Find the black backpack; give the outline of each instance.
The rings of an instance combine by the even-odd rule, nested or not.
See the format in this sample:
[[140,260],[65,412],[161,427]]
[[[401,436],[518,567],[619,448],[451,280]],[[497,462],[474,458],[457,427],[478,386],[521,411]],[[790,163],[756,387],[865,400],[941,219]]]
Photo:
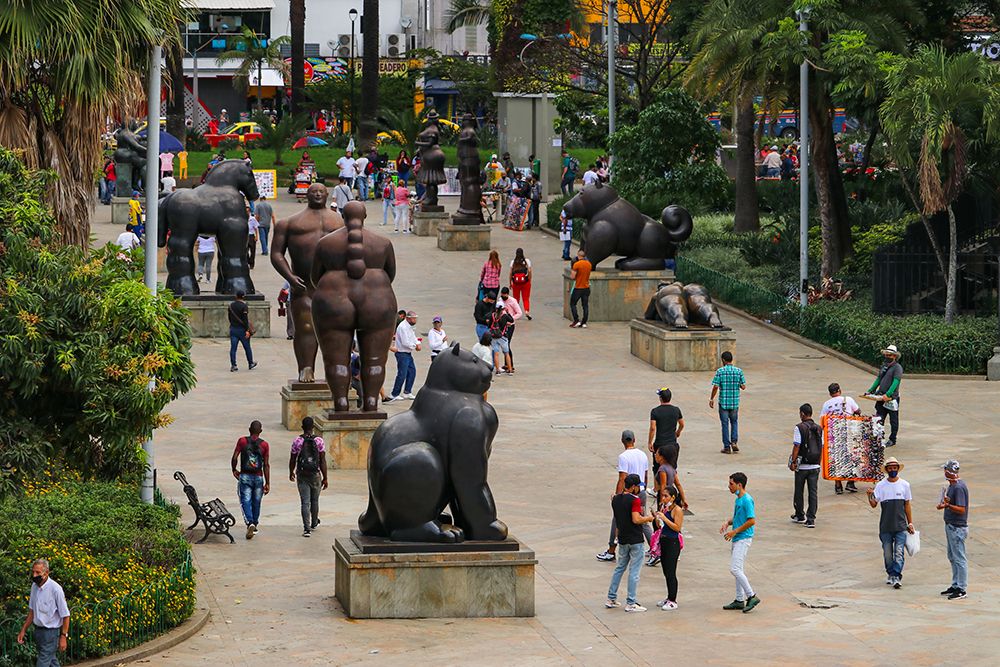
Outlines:
[[246,445],[240,454],[240,470],[241,474],[250,474],[257,475],[263,468],[263,460],[262,451],[260,445],[261,439],[245,438]]
[[799,455],[803,464],[820,464],[822,455],[822,430],[819,425],[811,421],[799,423],[798,427],[801,438],[801,443],[799,446]]
[[320,468],[319,453],[315,436],[311,435],[303,437],[303,443],[298,455],[296,465],[297,473],[300,477],[305,476],[313,476],[320,472]]

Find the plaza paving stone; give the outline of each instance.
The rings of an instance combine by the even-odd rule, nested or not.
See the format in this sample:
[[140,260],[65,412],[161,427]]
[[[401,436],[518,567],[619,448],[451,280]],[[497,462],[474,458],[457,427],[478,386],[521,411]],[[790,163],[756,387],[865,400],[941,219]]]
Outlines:
[[[1000,644],[995,633],[1000,614],[996,534],[1000,528],[991,481],[999,432],[995,422],[1000,386],[966,381],[903,379],[900,446],[890,451],[906,465],[902,476],[912,484],[914,521],[922,536],[922,552],[907,561],[902,591],[886,587],[877,532],[878,510],[869,509],[864,494],[835,496],[831,482],[822,482],[816,530],[790,524],[792,476],[785,466],[799,403],[822,404],[831,380],[856,397],[872,382],[865,372],[739,318],[724,318],[738,335],[737,363],[748,375],[740,413],[740,455],[721,455],[718,419],[707,403],[711,373],[662,373],[629,355],[628,323],[595,323],[585,330],[568,328],[561,314],[560,242],[539,232],[517,233],[494,226],[492,240],[506,267],[516,247],[523,246],[534,267],[532,322],[520,321],[514,338],[517,375],[496,380],[489,396],[501,419],[489,470],[501,520],[537,553],[537,616],[531,619],[347,620],[333,595],[333,539],[354,528],[368,493],[364,471],[333,471],[321,502],[322,525],[310,540],[301,537],[298,494],[287,478],[287,452],[292,434],[280,426],[279,388],[296,373],[290,342],[281,337],[252,342],[259,368],[229,373],[227,340],[195,340],[198,387],[168,408],[177,421],[154,438],[160,485],[168,497],[183,505],[183,493],[171,474],[181,468],[205,499],[219,496],[239,514],[229,461],[235,441],[258,418],[272,447],[272,491],[264,498],[260,534],[248,543],[240,534],[234,546],[217,537],[193,548],[201,597],[211,608],[213,619],[198,636],[146,661],[158,665],[525,664],[790,664],[993,664]],[[638,599],[651,611],[633,615],[602,606],[613,564],[594,560],[607,538],[620,430],[630,427],[644,445],[655,389],[668,385],[686,418],[679,466],[692,511],[684,526],[686,545],[678,566],[680,609],[667,614],[653,606],[666,593],[660,568],[643,567]],[[473,297],[485,253],[439,252],[435,239],[392,234],[399,270],[394,286],[401,306],[418,311],[420,332],[440,313],[451,340],[474,344]],[[950,603],[937,594],[951,583],[941,515],[934,507],[944,482],[939,465],[952,456],[960,460],[972,493],[969,598]],[[734,597],[728,546],[717,532],[733,508],[726,477],[735,470],[746,471],[759,518],[746,572],[763,603],[750,615],[720,609]],[[252,274],[259,289],[273,301],[282,281],[262,257]],[[108,208],[99,206],[94,229],[98,242],[115,238]],[[301,208],[284,193],[274,207],[280,217]],[[369,203],[369,227],[381,231],[381,204]],[[418,353],[417,387],[425,377],[430,356]],[[272,332],[285,328],[272,308]],[[410,406],[404,403],[385,406],[392,415]]]

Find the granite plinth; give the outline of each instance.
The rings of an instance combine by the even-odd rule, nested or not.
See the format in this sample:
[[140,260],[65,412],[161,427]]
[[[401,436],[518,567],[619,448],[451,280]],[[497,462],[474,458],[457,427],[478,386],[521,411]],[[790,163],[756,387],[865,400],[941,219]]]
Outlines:
[[414,214],[411,229],[412,233],[417,236],[437,236],[439,225],[448,221],[449,217],[447,213],[439,212],[420,211]]
[[327,455],[328,466],[334,469],[352,469],[363,470],[367,469],[368,453],[374,431],[385,421],[386,413],[349,413],[345,415],[332,416],[326,412],[313,415],[315,423],[315,433],[323,438]]
[[731,329],[718,329],[702,328],[676,329],[668,327],[662,323],[638,319],[630,321],[630,347],[632,355],[663,371],[706,371],[715,370],[720,364],[719,357],[725,351],[736,352],[736,335]]
[[[670,270],[646,271],[623,271],[612,268],[600,267],[591,272],[590,279],[589,313],[588,322],[613,321],[626,321],[642,317],[651,298],[656,292],[661,282],[674,283],[674,272]],[[570,268],[563,270],[563,317],[571,321],[570,294],[574,281],[570,277]],[[582,314],[579,303],[577,312]]]
[[468,225],[481,225],[486,224],[481,212],[479,216],[465,215],[459,213],[451,215],[451,223],[455,225],[465,226]]
[[459,225],[441,222],[438,226],[438,248],[447,251],[482,251],[490,249],[490,225]]
[[415,553],[447,553],[489,551],[519,551],[519,544],[517,540],[511,537],[501,541],[479,540],[466,540],[462,542],[447,543],[425,542],[404,542],[394,541],[384,537],[367,536],[356,530],[350,532],[350,539],[364,554],[378,553],[382,554]]
[[537,562],[534,552],[520,542],[516,551],[490,551],[377,554],[366,554],[349,538],[337,538],[333,547],[335,554],[335,595],[350,618],[450,618],[497,617],[530,617],[535,615],[534,570]]
[[446,209],[441,205],[434,205],[422,204],[421,211],[428,213],[442,213]]
[[332,407],[332,397],[328,384],[323,380],[318,380],[314,382],[300,382],[296,380],[290,380],[280,389],[281,403],[281,423],[289,430],[296,431],[300,429],[302,420],[307,416],[319,414]]
[[1000,347],[993,347],[994,356],[987,362],[987,381],[1000,381]]
[[124,232],[124,226],[130,222],[130,207],[129,205],[130,197],[113,196],[111,204],[111,223],[116,226],[120,226]]
[[[229,338],[228,305],[234,298],[230,295],[211,294],[187,295],[181,297],[182,304],[189,312],[189,319],[194,337]],[[254,338],[270,338],[270,302],[261,294],[253,294],[246,297],[246,301],[249,308],[249,318],[255,329]]]

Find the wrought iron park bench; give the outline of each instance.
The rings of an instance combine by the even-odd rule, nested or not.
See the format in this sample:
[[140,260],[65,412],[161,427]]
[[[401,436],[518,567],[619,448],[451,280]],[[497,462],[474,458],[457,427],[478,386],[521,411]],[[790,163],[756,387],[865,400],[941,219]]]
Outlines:
[[180,471],[176,471],[172,477],[181,482],[189,503],[194,511],[196,520],[187,530],[193,530],[200,522],[204,524],[206,530],[205,534],[197,543],[203,543],[212,533],[227,536],[232,544],[234,540],[228,529],[237,523],[235,517],[229,512],[221,499],[217,498],[205,503],[200,502],[197,492],[193,486],[189,484],[184,474]]

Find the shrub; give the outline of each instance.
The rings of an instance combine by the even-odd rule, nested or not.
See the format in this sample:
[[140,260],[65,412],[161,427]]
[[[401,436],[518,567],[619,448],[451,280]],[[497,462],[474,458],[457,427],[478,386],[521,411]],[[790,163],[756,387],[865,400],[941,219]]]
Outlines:
[[14,153],[0,148],[0,383],[4,398],[0,406],[0,496],[19,491],[26,480],[52,467],[68,467],[86,477],[139,479],[145,466],[140,444],[155,428],[169,424],[170,416],[161,412],[174,397],[191,390],[196,382],[190,356],[191,332],[184,309],[168,291],[152,297],[142,282],[142,249],[125,253],[112,244],[86,255],[81,249],[54,243],[54,219],[41,200],[48,176],[28,171]]
[[[567,196],[561,196],[555,198],[546,205],[546,226],[550,228],[558,231],[561,225],[560,216],[561,211],[565,203],[573,197]],[[573,235],[574,239],[579,239],[581,234],[584,221],[580,221],[574,220],[574,224]]]

